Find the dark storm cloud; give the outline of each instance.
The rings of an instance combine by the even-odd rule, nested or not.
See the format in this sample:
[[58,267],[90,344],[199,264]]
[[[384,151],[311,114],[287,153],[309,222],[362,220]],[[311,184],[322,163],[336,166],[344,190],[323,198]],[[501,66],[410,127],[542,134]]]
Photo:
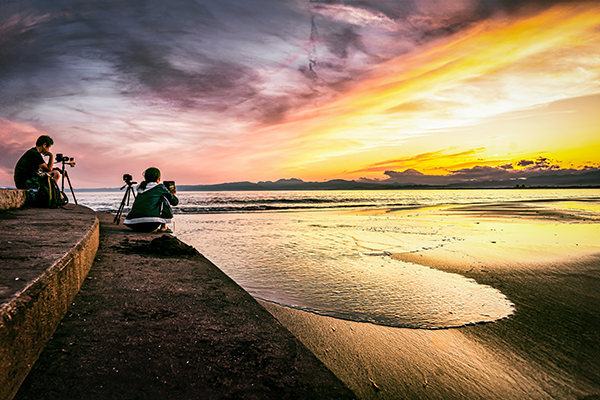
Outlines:
[[325,40],[331,53],[343,59],[347,58],[349,52],[352,47],[358,50],[364,51],[364,46],[361,41],[360,36],[352,26],[345,26],[338,32],[333,32],[326,37]]
[[256,96],[257,92],[252,86],[260,80],[251,68],[233,59],[221,58],[217,52],[202,46],[211,41],[210,33],[224,28],[207,8],[195,2],[164,2],[146,1],[143,7],[128,10],[131,17],[125,19],[123,24],[105,24],[109,18],[94,21],[93,37],[106,38],[100,39],[97,48],[102,50],[100,57],[111,63],[119,80],[125,84],[124,94],[135,96],[146,95],[152,100],[162,100],[167,104],[180,108],[196,108],[219,111],[223,111],[231,105]]
[[41,95],[42,88],[35,85],[31,82],[31,77],[35,76],[38,72],[46,68],[52,68],[55,64],[50,60],[48,46],[41,46],[36,43],[36,26],[43,25],[47,17],[31,12],[24,12],[11,14],[10,10],[17,10],[16,3],[12,4],[0,3],[0,90],[2,94],[0,98],[0,117],[7,116],[19,109],[22,104]]
[[230,106],[256,96],[258,91],[253,86],[260,81],[257,74],[249,67],[231,62],[205,59],[200,71],[196,72],[179,69],[166,59],[156,46],[148,46],[144,43],[132,41],[129,45],[129,49],[121,53],[115,66],[121,78],[126,84],[126,90],[122,93],[136,95],[147,94],[151,100],[154,95],[156,100],[162,100],[168,104],[180,108],[197,108],[216,111],[224,111]]
[[[280,2],[264,0],[219,2],[178,0],[169,1],[149,0],[88,2],[75,0],[49,1],[33,1],[0,3],[0,87],[6,94],[0,104],[4,116],[17,111],[20,105],[50,96],[75,94],[82,91],[81,84],[101,80],[119,86],[123,94],[135,97],[148,95],[153,99],[175,107],[223,110],[248,100],[253,100],[272,111],[290,107],[299,100],[282,101],[281,96],[264,95],[258,87],[263,83],[255,70],[263,66],[266,55],[248,53],[243,40],[290,40],[289,27],[305,26],[306,41],[310,31],[309,14],[301,15],[302,7],[318,13],[320,7],[340,5],[340,1]],[[512,11],[527,3],[547,6],[558,2],[482,0],[449,9],[447,15],[436,11],[431,2],[405,1],[346,1],[345,5],[380,13],[393,20],[408,23],[399,27],[398,34],[416,42],[451,33],[471,22],[499,11]],[[336,91],[342,90],[356,72],[354,67],[334,61],[346,59],[353,52],[371,53],[361,38],[360,27],[350,21],[326,21],[320,19],[321,36],[317,39],[326,45],[329,53],[323,57],[329,62],[317,65],[322,70],[331,69],[335,76],[313,89],[318,91],[329,86]],[[66,71],[76,62],[86,62],[90,65],[75,76]],[[308,54],[301,54],[302,64],[308,65]],[[319,76],[328,77],[324,71]]]
[[530,166],[534,164],[535,162],[531,160],[520,160],[517,164],[518,166],[523,167]]
[[[545,157],[538,157],[537,159],[531,160],[521,160],[516,164],[523,169],[515,169],[513,165],[509,164],[498,167],[482,166],[451,171],[450,179],[458,179],[462,181],[477,180],[489,180],[526,179],[539,176],[548,175],[575,175],[583,173],[587,169],[562,169],[556,164],[552,164],[553,161]],[[590,166],[588,168],[595,168]]]
[[[429,40],[449,35],[467,27],[471,24],[501,14],[509,15],[518,13],[537,12],[551,7],[558,4],[577,2],[572,0],[460,0],[450,1],[416,0],[408,1],[386,0],[348,0],[344,1],[314,0],[309,3],[317,9],[321,7],[343,5],[381,13],[399,24],[398,38],[410,39],[416,43],[423,43]],[[587,0],[591,3],[595,0]]]
[[[222,111],[231,106],[260,96],[255,86],[261,82],[252,65],[246,61],[253,56],[241,54],[235,48],[235,39],[245,40],[243,28],[238,38],[231,32],[230,19],[244,19],[246,5],[242,2],[230,2],[211,9],[199,2],[178,0],[174,1],[139,0],[130,2],[106,1],[96,3],[76,1],[48,2],[22,2],[12,6],[0,5],[6,13],[0,19],[0,86],[5,93],[1,105],[3,117],[19,110],[24,104],[59,95],[74,95],[85,90],[84,85],[99,82],[119,88],[121,94],[154,102],[162,101],[167,105],[180,108],[194,108]],[[68,73],[69,68],[74,68],[78,69],[75,75]],[[254,2],[254,6],[260,6],[260,2]]]
[[386,171],[383,173],[389,177],[381,182],[385,183],[408,184],[431,185],[446,185],[464,182],[470,182],[496,180],[500,181],[505,180],[509,181],[511,178],[516,179],[516,177],[509,172],[501,168],[482,166],[476,166],[476,167],[454,171],[447,175],[427,175],[411,169],[404,171]]
[[[445,1],[423,1],[417,0],[407,1],[385,0],[359,0],[355,1],[345,1],[344,4],[367,8],[376,9],[392,18],[396,19],[420,13],[432,12],[432,8],[445,12],[448,10],[447,5],[453,3],[456,8],[463,8],[472,15],[481,18],[486,18],[493,14],[498,12],[513,13],[522,11],[524,7],[533,8],[547,8],[558,4],[580,2],[572,0],[482,0],[443,2]],[[340,1],[335,2],[325,1],[327,3],[340,3]],[[589,0],[591,3],[595,0]]]
[[480,166],[475,166],[475,167],[453,171],[451,173],[452,178],[456,178],[460,180],[493,179],[504,179],[510,177],[510,172],[503,168],[498,167]]

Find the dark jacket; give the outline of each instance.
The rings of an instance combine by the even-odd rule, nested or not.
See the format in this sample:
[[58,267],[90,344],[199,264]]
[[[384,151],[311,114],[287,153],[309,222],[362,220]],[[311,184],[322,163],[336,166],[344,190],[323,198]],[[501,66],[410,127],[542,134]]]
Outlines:
[[138,193],[131,210],[123,223],[127,224],[153,222],[168,223],[173,216],[170,205],[176,206],[179,203],[178,198],[174,195],[162,184],[155,184],[149,183],[144,191]]
[[14,178],[15,184],[18,189],[28,189],[27,181],[32,178],[39,176],[40,165],[46,163],[42,156],[35,147],[23,154],[16,164],[14,171]]

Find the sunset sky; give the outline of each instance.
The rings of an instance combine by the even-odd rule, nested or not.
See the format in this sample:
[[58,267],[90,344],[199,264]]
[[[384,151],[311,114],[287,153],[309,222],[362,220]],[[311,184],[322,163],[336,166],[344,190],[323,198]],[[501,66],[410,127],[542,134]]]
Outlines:
[[133,1],[22,0],[0,2],[0,186],[14,186],[12,176],[15,163],[40,134],[48,134],[56,141],[51,151],[74,157],[78,165],[68,171],[75,188],[118,187],[125,172],[140,180],[143,169],[154,165],[163,171],[163,177],[183,185],[296,178],[314,181],[337,179],[392,179],[394,174],[413,169],[430,176],[483,170],[524,171],[533,168],[573,171],[600,167],[600,1],[428,0],[315,1],[285,0],[143,0]]

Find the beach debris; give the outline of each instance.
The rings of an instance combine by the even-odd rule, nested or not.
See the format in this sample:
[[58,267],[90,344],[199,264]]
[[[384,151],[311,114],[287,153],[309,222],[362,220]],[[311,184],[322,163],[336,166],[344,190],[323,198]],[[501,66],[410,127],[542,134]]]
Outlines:
[[370,382],[374,390],[377,392],[381,390],[379,386],[370,378],[369,377],[369,382]]

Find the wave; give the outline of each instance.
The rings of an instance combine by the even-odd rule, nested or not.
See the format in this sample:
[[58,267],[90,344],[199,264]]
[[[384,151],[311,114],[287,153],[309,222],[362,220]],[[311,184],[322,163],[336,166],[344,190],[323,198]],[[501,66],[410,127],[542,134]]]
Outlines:
[[355,208],[359,209],[376,207],[381,208],[408,209],[413,209],[422,207],[425,205],[411,204],[384,204],[362,203],[343,204],[335,203],[326,206],[322,205],[318,206],[307,204],[292,203],[288,205],[275,205],[257,204],[245,203],[247,204],[234,206],[230,205],[185,206],[179,206],[173,209],[174,214],[198,214],[221,213],[237,213],[267,211],[287,211],[310,210],[321,210],[344,209]]
[[[175,214],[211,214],[292,211],[302,211],[344,209],[371,209],[375,208],[400,210],[405,209],[415,209],[431,206],[441,205],[505,203],[514,201],[521,202],[557,201],[578,198],[594,201],[599,200],[594,191],[543,191],[440,191],[398,192],[388,191],[357,193],[324,191],[304,192],[221,192],[217,193],[195,192],[178,193],[180,204],[172,209]],[[122,200],[120,193],[84,193],[82,204],[98,211],[116,213]],[[130,209],[130,205],[126,205],[126,212]]]

